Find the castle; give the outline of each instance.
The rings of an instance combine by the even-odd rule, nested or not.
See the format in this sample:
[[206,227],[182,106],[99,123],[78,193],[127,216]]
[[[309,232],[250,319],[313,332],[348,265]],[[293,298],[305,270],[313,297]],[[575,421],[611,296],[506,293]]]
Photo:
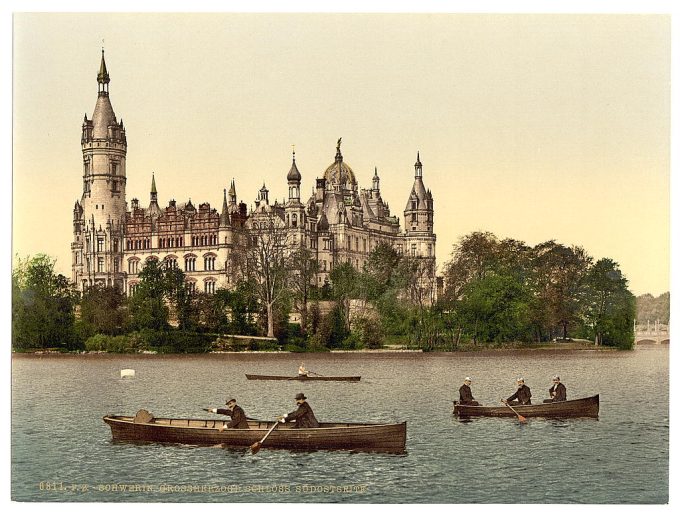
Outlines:
[[214,293],[217,288],[233,286],[228,267],[230,255],[235,248],[248,242],[247,235],[260,216],[275,217],[288,233],[290,245],[306,247],[318,261],[317,285],[324,285],[335,265],[348,261],[360,271],[371,252],[380,243],[387,243],[400,253],[430,259],[429,275],[434,286],[436,236],[433,231],[433,200],[431,192],[424,187],[419,152],[415,165],[415,179],[404,210],[404,230],[381,196],[379,175],[375,169],[371,189],[359,189],[354,172],[341,154],[341,139],[337,142],[335,158],[316,182],[314,194],[304,203],[301,198],[302,176],[296,164],[294,151],[290,168],[287,174],[288,200],[270,204],[268,189],[264,185],[258,193],[254,209],[249,212],[245,203],[237,201],[235,183],[232,179],[228,193],[224,188],[223,204],[219,212],[208,204],[178,203],[172,199],[164,209],[159,206],[155,179],[152,175],[149,205],[143,208],[135,197],[128,208],[126,198],[126,131],[122,120],[117,120],[109,96],[109,76],[103,51],[97,76],[98,94],[92,118],[85,116],[82,125],[83,191],[73,210],[72,281],[81,291],[93,285],[114,286],[128,294],[134,294],[145,261],[153,259],[184,270],[190,290]]

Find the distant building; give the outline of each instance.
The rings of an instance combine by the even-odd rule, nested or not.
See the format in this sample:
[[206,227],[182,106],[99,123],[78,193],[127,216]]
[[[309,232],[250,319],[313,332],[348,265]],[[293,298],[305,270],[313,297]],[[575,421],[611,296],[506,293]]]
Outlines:
[[[155,178],[152,174],[149,204],[143,208],[137,198],[133,198],[128,210],[126,198],[126,132],[122,120],[117,120],[109,98],[109,77],[103,51],[98,76],[98,95],[92,119],[85,117],[82,125],[83,191],[73,210],[72,281],[82,290],[94,285],[114,286],[131,295],[139,282],[138,275],[147,260],[153,259],[184,270],[187,282],[193,290],[213,293],[217,288],[232,286],[228,264],[230,254],[234,247],[246,245],[250,228],[264,215],[278,217],[288,232],[288,245],[305,247],[312,250],[320,265],[317,286],[326,282],[334,266],[347,261],[358,269],[362,268],[370,252],[381,242],[387,243],[402,254],[431,259],[431,285],[435,286],[434,277],[436,235],[433,230],[433,194],[425,188],[419,153],[415,164],[415,179],[404,210],[404,229],[381,196],[379,175],[376,168],[370,189],[359,189],[353,170],[344,160],[339,139],[334,160],[316,182],[314,193],[305,203],[301,199],[302,175],[298,169],[294,152],[287,176],[288,200],[271,204],[265,184],[258,193],[254,209],[249,212],[245,203],[237,201],[235,181],[231,181],[229,191],[224,190],[221,212],[204,202],[195,207],[191,200],[181,203],[171,200],[164,209],[159,206]],[[429,297],[435,297],[434,286]]]

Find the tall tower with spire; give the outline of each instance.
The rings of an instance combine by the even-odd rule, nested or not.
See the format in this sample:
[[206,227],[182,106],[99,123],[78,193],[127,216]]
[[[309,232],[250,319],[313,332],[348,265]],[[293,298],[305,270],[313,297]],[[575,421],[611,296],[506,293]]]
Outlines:
[[98,91],[97,100],[91,120],[85,115],[82,126],[81,144],[83,159],[83,190],[81,198],[74,209],[74,239],[72,245],[72,281],[82,289],[95,285],[124,287],[123,255],[126,207],[125,189],[126,185],[126,159],[127,145],[124,124],[116,119],[109,97],[110,78],[102,49],[100,67],[97,75]]
[[415,177],[413,186],[404,211],[404,227],[406,238],[406,252],[412,256],[425,257],[434,257],[434,249],[436,237],[433,232],[433,220],[434,210],[432,193],[425,188],[423,181],[422,163],[418,152],[415,166]]

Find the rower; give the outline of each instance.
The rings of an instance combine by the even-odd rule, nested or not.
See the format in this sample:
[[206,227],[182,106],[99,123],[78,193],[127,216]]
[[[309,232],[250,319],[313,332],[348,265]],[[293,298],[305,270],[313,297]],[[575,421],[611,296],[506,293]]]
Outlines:
[[310,406],[306,401],[306,397],[302,392],[295,395],[296,404],[299,406],[294,412],[283,415],[277,419],[281,423],[295,421],[295,428],[316,428],[320,426]]
[[466,377],[463,384],[459,389],[459,404],[464,405],[472,405],[476,406],[481,405],[473,398],[470,386],[472,381],[470,377]]
[[237,428],[235,429],[249,429],[245,413],[241,407],[236,404],[236,399],[232,398],[226,401],[226,408],[211,408],[207,410],[213,413],[226,415],[231,417],[231,421],[224,423],[222,430]]
[[564,384],[560,380],[559,376],[554,376],[552,380],[553,380],[553,385],[549,388],[549,392],[550,398],[542,400],[544,403],[548,403],[566,401],[567,399],[566,392],[566,388]]
[[298,376],[302,376],[304,377],[308,376],[309,372],[305,367],[304,362],[302,362],[299,367],[298,370]]
[[506,399],[502,399],[502,402],[511,405],[531,405],[531,392],[529,387],[524,383],[524,379],[521,377],[517,379],[517,383],[518,389],[513,395]]

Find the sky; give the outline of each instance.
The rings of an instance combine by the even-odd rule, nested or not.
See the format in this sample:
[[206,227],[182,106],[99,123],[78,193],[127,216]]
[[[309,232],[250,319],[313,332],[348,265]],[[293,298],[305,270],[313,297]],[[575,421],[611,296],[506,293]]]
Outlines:
[[416,154],[420,152],[424,183],[433,193],[439,270],[461,237],[478,230],[536,245],[547,240],[584,247],[596,260],[607,256],[618,262],[634,294],[660,294],[670,289],[670,85],[671,23],[668,15],[577,14],[303,14],[15,13],[13,24],[13,129],[12,136],[13,254],[22,257],[43,252],[57,259],[57,270],[70,277],[73,206],[82,194],[81,124],[85,113],[90,118],[97,98],[97,76],[103,44],[110,78],[110,99],[118,120],[123,119],[127,133],[127,197],[148,206],[152,172],[155,176],[161,207],[171,199],[221,207],[223,191],[234,178],[238,198],[251,206],[264,182],[272,199],[284,200],[293,144],[305,199],[334,157],[336,141],[341,137],[344,160],[353,168],[360,187],[368,187],[377,166],[383,198],[401,221],[412,184]]

